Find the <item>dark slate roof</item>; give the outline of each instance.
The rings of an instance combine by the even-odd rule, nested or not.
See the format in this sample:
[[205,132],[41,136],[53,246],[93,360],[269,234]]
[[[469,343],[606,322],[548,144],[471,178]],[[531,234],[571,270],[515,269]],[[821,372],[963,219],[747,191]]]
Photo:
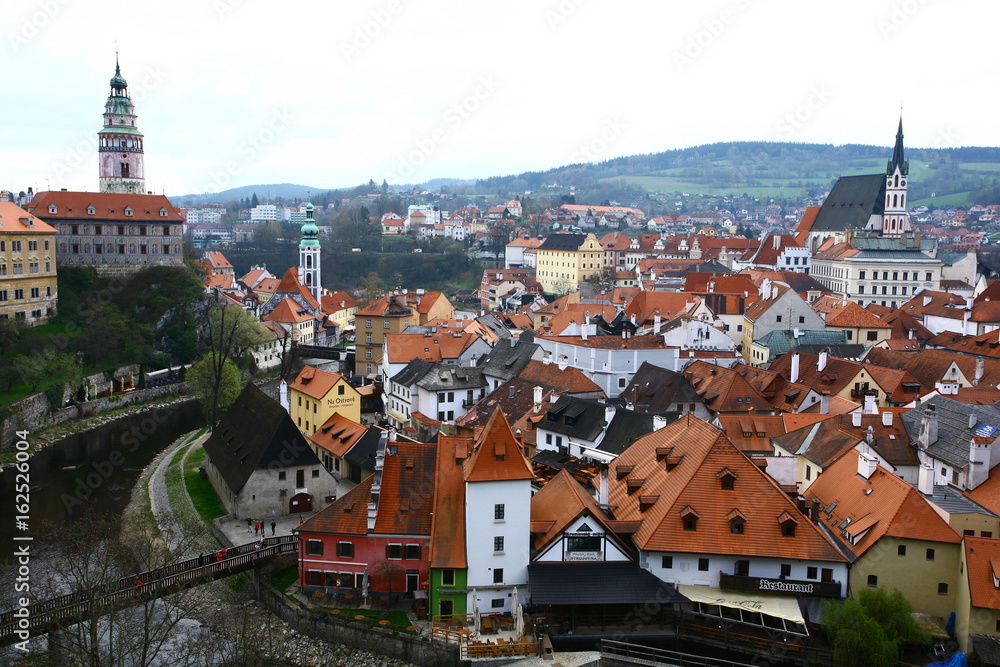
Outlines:
[[[598,446],[599,450],[613,454],[620,454],[641,436],[651,433],[654,429],[652,414],[641,414],[623,409],[617,409],[614,417],[608,427],[604,437]],[[673,412],[666,418],[668,423],[677,419],[681,413]]]
[[476,368],[481,369],[486,375],[504,380],[508,380],[520,374],[539,346],[534,341],[533,335],[528,336],[528,332],[524,332],[519,339],[510,338],[497,341],[492,350],[477,361]]
[[422,378],[434,368],[432,363],[420,358],[415,358],[394,376],[390,378],[391,382],[402,386],[409,387]]
[[465,390],[485,387],[487,383],[481,369],[451,365],[440,363],[435,363],[430,370],[417,381],[417,386],[429,391]]
[[881,215],[884,211],[886,175],[882,174],[869,175],[843,176],[837,180],[830,193],[822,205],[812,226],[811,231],[843,231],[850,228],[857,229],[864,229],[872,215]]
[[383,437],[388,439],[388,432],[376,427],[370,427],[344,456],[345,459],[366,470],[374,470],[376,464],[375,457],[380,441]]
[[655,599],[659,603],[681,603],[689,601],[673,587],[632,562],[560,562],[556,563],[533,563],[528,565],[528,573],[532,604],[536,605],[619,604],[640,605]]
[[546,238],[538,250],[567,251],[577,251],[587,237],[583,234],[552,234]]
[[606,405],[594,400],[582,399],[570,396],[563,396],[547,410],[545,418],[537,423],[537,428],[588,441],[595,441],[605,425],[605,413]]
[[996,407],[966,404],[938,395],[924,402],[903,414],[902,418],[911,442],[918,443],[922,416],[930,406],[934,406],[938,424],[938,440],[927,448],[929,455],[950,465],[959,468],[968,464],[970,445],[975,428],[969,429],[969,414],[975,414],[977,426],[983,424],[1000,429],[1000,412]]
[[276,469],[319,465],[320,461],[285,410],[251,383],[247,383],[240,395],[226,412],[204,446],[207,456],[219,471],[224,481],[234,493],[239,492],[255,470],[271,468]]
[[1000,665],[1000,637],[992,635],[978,634],[970,634],[970,639],[975,653],[983,665],[991,666]]
[[[820,346],[824,349],[828,347],[847,343],[847,332],[839,330],[799,330],[799,336],[795,336],[793,331],[783,330],[773,330],[760,339],[756,343],[769,349],[774,357],[781,355],[805,345]],[[861,351],[865,349],[862,344]]]
[[666,413],[671,403],[698,403],[702,402],[694,388],[683,374],[655,366],[647,362],[643,362],[628,385],[619,396],[632,404],[635,411],[642,413]]
[[940,485],[934,485],[932,495],[927,499],[950,514],[970,513],[976,513],[985,515],[991,517],[995,517],[996,515],[958,491],[948,486]]
[[847,343],[836,345],[804,344],[797,348],[800,352],[814,355],[818,355],[823,351],[827,351],[830,356],[851,360],[861,360],[868,348],[863,344],[852,344]]

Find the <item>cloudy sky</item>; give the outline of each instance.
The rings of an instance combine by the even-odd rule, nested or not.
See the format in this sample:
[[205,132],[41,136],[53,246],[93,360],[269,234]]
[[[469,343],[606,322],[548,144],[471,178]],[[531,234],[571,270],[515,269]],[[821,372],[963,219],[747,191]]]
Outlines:
[[265,0],[14,0],[5,4],[3,59],[8,86],[0,112],[0,189],[97,189],[96,139],[117,48],[145,138],[147,187],[171,195],[210,192],[241,185],[289,182],[329,189],[366,182],[414,183],[437,177],[476,178],[730,140],[783,140],[805,142],[891,144],[902,100],[908,146],[1000,145],[997,74],[999,56],[990,33],[1000,17],[997,0],[843,0],[823,3],[794,0],[504,0],[372,0],[282,3]]

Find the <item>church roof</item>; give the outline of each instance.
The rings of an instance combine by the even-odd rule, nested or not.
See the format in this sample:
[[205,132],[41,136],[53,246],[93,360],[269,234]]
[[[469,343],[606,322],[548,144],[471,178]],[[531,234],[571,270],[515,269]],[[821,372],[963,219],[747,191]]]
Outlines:
[[[148,224],[174,224],[184,222],[180,212],[165,195],[58,191],[37,192],[31,203],[23,207],[29,212],[46,220],[91,220],[98,222],[111,220],[143,223]],[[49,213],[49,209],[54,204],[56,208],[55,213]],[[90,206],[94,207],[94,215],[88,212]],[[132,214],[128,215],[125,209],[130,209]],[[161,210],[167,214],[161,216]]]
[[884,174],[871,174],[867,175],[843,176],[839,178],[821,207],[811,227],[811,231],[843,231],[847,229],[865,229],[872,215],[880,215],[884,213],[886,178]]
[[276,293],[297,293],[301,294],[310,308],[319,309],[320,305],[310,291],[303,286],[298,277],[298,270],[294,267],[290,267],[283,276],[276,290]]

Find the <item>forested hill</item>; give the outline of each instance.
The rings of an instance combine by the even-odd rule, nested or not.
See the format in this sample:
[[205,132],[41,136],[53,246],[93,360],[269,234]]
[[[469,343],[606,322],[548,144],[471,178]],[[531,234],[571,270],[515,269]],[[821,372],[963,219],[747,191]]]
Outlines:
[[[615,190],[634,195],[661,193],[690,192],[718,195],[747,193],[757,197],[801,198],[820,195],[841,175],[877,173],[884,169],[892,151],[889,146],[812,144],[779,142],[729,142],[710,144],[664,152],[623,157],[596,163],[568,165],[547,170],[480,179],[475,186],[479,192],[511,192],[536,191],[553,186],[583,190]],[[911,201],[962,193],[972,199],[986,188],[996,187],[1000,173],[1000,147],[960,147],[943,149],[925,148],[906,148],[911,171]]]

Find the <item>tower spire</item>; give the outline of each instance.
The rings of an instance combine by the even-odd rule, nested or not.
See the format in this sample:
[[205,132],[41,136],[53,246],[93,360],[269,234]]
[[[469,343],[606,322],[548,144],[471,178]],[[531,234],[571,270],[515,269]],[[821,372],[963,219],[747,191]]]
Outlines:
[[129,95],[127,82],[121,74],[118,49],[116,47],[116,62],[115,73],[110,82],[110,91],[106,103],[104,115],[104,127],[99,132],[99,157],[100,191],[107,192],[141,194],[146,193],[143,159],[143,134],[137,129],[134,107]]
[[904,158],[902,114],[900,116],[895,145],[891,159],[887,166],[887,174],[892,174],[898,166],[902,175],[908,175],[908,162]]

